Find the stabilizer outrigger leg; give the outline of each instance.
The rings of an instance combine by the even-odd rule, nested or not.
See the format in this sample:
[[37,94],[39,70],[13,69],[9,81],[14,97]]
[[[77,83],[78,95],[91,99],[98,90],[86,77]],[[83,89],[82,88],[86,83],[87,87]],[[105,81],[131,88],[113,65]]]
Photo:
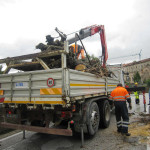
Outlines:
[[86,147],[84,145],[84,130],[85,120],[85,116],[86,106],[83,101],[80,106],[81,118],[80,122],[81,136],[81,148],[82,148]]
[[80,125],[81,129],[81,148],[84,148],[84,135],[83,126],[85,125],[82,124]]
[[25,139],[25,130],[23,130],[23,139]]

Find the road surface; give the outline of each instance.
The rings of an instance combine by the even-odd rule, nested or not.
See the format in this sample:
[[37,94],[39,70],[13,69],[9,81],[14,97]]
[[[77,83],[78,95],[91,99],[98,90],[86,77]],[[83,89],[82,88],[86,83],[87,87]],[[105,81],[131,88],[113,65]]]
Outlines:
[[[80,149],[81,144],[80,135],[76,135],[72,137],[59,136],[55,135],[51,135],[43,134],[39,133],[29,132],[26,131],[26,139],[23,139],[22,131],[14,135],[4,138],[0,140],[1,145],[0,148],[2,150],[80,150],[81,148]],[[105,129],[99,129],[98,133],[92,138],[85,137],[85,147],[81,149],[83,150],[133,150],[149,150],[148,146],[144,143],[129,143],[124,141],[124,137],[116,131],[116,123],[115,116],[112,112],[111,118],[111,122],[109,128]],[[134,112],[134,113],[138,112],[142,112],[144,111],[143,98],[141,94],[140,97],[140,105],[136,105],[134,100],[134,96],[132,95],[131,94],[132,99],[132,103],[133,107],[132,111],[130,111],[130,113]],[[148,104],[149,103],[148,94],[146,94],[146,98]],[[132,117],[129,119],[132,120]]]

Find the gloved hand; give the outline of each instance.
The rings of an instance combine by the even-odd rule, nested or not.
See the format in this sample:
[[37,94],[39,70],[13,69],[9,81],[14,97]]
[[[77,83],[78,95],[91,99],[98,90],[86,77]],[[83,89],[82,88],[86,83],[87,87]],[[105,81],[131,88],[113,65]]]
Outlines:
[[127,101],[130,105],[131,102],[131,98],[129,97],[128,99],[127,97]]
[[129,109],[131,110],[132,109],[132,105],[130,103],[129,105]]

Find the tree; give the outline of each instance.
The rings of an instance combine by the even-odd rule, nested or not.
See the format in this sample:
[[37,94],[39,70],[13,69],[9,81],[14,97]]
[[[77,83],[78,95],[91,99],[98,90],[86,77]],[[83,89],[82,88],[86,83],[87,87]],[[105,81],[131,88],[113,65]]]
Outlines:
[[141,77],[139,73],[140,72],[137,72],[135,73],[133,78],[134,82],[140,82],[141,81]]
[[150,89],[150,79],[148,79],[149,80],[146,80],[147,85]]

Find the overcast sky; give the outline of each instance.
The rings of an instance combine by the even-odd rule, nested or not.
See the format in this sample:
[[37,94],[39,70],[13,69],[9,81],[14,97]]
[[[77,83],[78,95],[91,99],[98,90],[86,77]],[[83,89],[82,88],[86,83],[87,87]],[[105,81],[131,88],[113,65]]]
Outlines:
[[[41,42],[45,43],[45,36],[49,34],[53,36],[58,36],[54,29],[57,27],[66,34],[76,31],[80,30],[82,28],[96,24],[105,26],[107,44],[108,48],[108,52],[109,58],[108,63],[120,63],[131,62],[135,60],[139,60],[139,53],[142,48],[141,59],[150,58],[150,0],[88,0],[77,0],[73,1],[69,0],[0,0],[0,58],[15,56],[39,52],[40,51],[35,49],[36,45]],[[93,54],[97,57],[101,55],[101,44],[98,34],[83,41],[88,52],[88,53]],[[120,60],[117,58],[123,56]]]

